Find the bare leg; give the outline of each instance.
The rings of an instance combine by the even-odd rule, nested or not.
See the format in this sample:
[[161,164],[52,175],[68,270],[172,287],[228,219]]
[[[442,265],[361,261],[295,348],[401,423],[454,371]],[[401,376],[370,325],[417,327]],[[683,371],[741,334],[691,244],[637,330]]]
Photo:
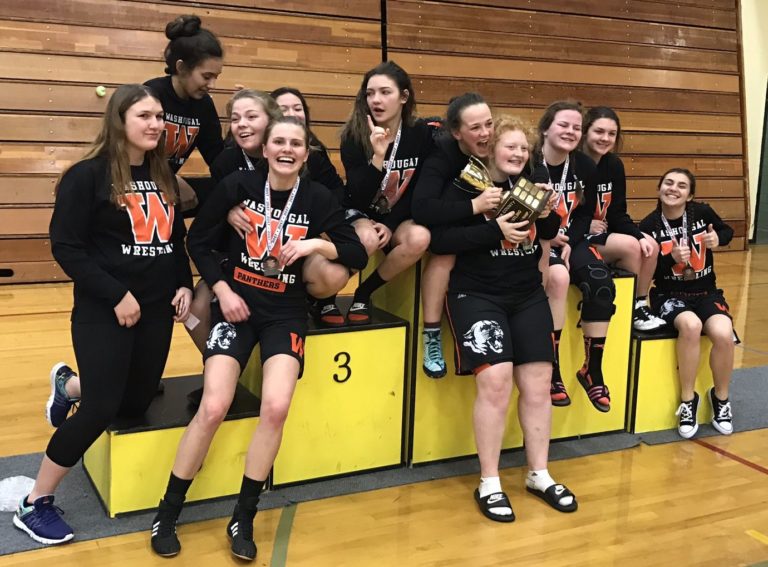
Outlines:
[[681,400],[688,401],[694,399],[696,376],[700,355],[700,338],[702,327],[702,323],[696,314],[690,311],[683,311],[674,320],[674,326],[679,331],[676,346],[681,395]]
[[710,366],[712,370],[716,396],[721,400],[726,400],[729,395],[729,386],[733,369],[734,349],[732,320],[725,315],[718,314],[709,317],[703,325],[704,333],[709,337],[713,344],[710,356]]
[[430,241],[430,233],[428,229],[415,223],[410,219],[400,224],[394,232],[392,238],[393,249],[387,254],[383,262],[378,266],[377,270],[381,278],[385,281],[389,281],[419,260],[427,249]]
[[518,401],[518,416],[524,437],[526,457],[530,470],[541,470],[547,468],[549,443],[551,435],[551,423],[552,407],[549,394],[552,364],[543,362],[535,362],[516,366],[514,375],[520,394]]
[[431,255],[422,276],[422,297],[424,320],[426,322],[437,322],[441,320],[445,297],[448,287],[450,273],[455,263],[455,255]]
[[31,504],[39,497],[53,494],[62,480],[71,468],[60,466],[49,459],[47,455],[44,455],[32,490],[28,496],[28,502]]
[[565,320],[566,304],[568,288],[570,284],[570,275],[564,265],[558,264],[549,266],[548,271],[547,285],[545,289],[548,299],[553,319],[554,329],[559,330],[563,328]]
[[204,382],[203,397],[197,412],[186,429],[180,441],[172,471],[175,476],[182,479],[192,479],[200,468],[216,432],[224,418],[233,400],[238,377],[240,373],[240,366],[234,358],[223,355],[214,355],[206,360],[204,370]]
[[255,431],[248,449],[245,466],[245,475],[250,478],[259,480],[266,479],[273,464],[282,440],[283,429],[297,381],[299,372],[299,361],[288,355],[280,354],[271,357],[264,363],[263,370],[262,400],[259,420]]
[[474,430],[481,470],[481,477],[499,477],[499,460],[506,423],[509,403],[513,387],[513,366],[511,362],[504,362],[487,367],[476,375],[477,393],[474,406],[473,419]]
[[303,267],[303,279],[306,285],[307,293],[313,297],[318,298],[324,298],[334,296],[347,284],[350,276],[349,269],[341,264],[332,262],[320,254],[312,254],[307,257]]

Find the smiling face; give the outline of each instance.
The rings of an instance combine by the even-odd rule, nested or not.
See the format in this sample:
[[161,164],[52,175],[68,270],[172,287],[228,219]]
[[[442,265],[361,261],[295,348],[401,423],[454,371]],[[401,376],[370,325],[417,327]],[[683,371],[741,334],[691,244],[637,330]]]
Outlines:
[[483,159],[488,157],[490,151],[489,142],[493,134],[493,118],[490,109],[485,102],[468,106],[461,111],[459,130],[452,131],[453,137],[457,140],[463,153]]
[[588,153],[595,156],[601,157],[612,151],[615,147],[618,134],[618,126],[614,120],[610,118],[599,118],[592,123],[587,131],[585,143]]
[[686,174],[679,172],[670,172],[665,175],[660,184],[659,189],[659,198],[663,206],[672,209],[684,209],[687,202],[693,199],[691,191],[691,180]]
[[126,145],[132,163],[137,160],[141,163],[145,152],[155,149],[161,137],[164,127],[164,116],[161,104],[158,100],[150,96],[146,96],[133,104],[125,111],[124,122]]
[[299,125],[288,123],[278,123],[273,126],[263,150],[263,154],[269,165],[270,175],[275,175],[281,178],[291,177],[295,178],[308,158],[308,148],[305,128]]
[[187,69],[181,60],[177,61],[178,77],[179,84],[188,98],[201,99],[208,95],[210,91],[215,87],[216,81],[222,70],[223,66],[223,62],[221,58],[213,57],[209,57],[191,70]]
[[509,177],[515,177],[521,173],[529,158],[529,144],[527,139],[525,133],[520,130],[509,130],[504,132],[499,137],[492,151],[491,162],[494,167]]
[[561,153],[569,153],[577,148],[581,137],[582,117],[581,113],[575,110],[560,110],[555,115],[553,122],[544,133],[545,137],[545,145],[551,149]]
[[306,120],[305,109],[301,100],[297,96],[292,93],[284,93],[276,98],[275,100],[284,116],[294,116],[302,122],[306,124]]
[[238,146],[251,156],[257,156],[259,149],[263,143],[263,137],[270,118],[260,100],[244,97],[235,101],[232,106],[230,129],[232,135]]
[[369,80],[366,87],[366,99],[369,110],[374,121],[378,125],[383,125],[397,122],[401,117],[403,107],[408,99],[409,94],[407,91],[401,92],[393,79],[386,75],[373,75]]

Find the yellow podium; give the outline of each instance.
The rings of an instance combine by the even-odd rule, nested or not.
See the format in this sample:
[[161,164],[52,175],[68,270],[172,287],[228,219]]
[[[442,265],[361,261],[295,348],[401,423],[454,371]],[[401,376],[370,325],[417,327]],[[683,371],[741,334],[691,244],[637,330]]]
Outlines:
[[[196,410],[187,404],[187,394],[203,385],[201,376],[165,379],[165,392],[155,398],[144,417],[131,420],[118,420],[87,451],[83,459],[84,468],[109,516],[149,509],[156,507],[165,490],[180,438]],[[211,448],[187,495],[187,502],[237,494],[240,488],[248,445],[257,423],[260,401],[243,386],[238,386],[234,400],[225,419],[214,438]]]
[[[304,373],[296,388],[284,430],[281,446],[274,465],[272,477],[274,486],[282,485],[396,466],[404,464],[403,437],[407,325],[406,321],[375,308],[370,325],[335,329],[310,329],[306,340]],[[262,374],[257,350],[240,380],[253,392],[260,391]]]
[[[630,383],[631,395],[630,413],[628,421],[628,430],[633,433],[641,433],[677,428],[678,418],[675,413],[680,403],[680,389],[677,365],[676,342],[676,332],[672,330],[661,333],[651,333],[633,332],[633,363]],[[701,336],[701,352],[695,388],[700,397],[697,415],[699,423],[708,422],[712,414],[711,404],[706,394],[713,384],[712,372],[709,366],[709,359],[712,343],[706,336]]]
[[[611,409],[609,413],[599,413],[592,405],[576,378],[576,373],[584,361],[583,334],[577,326],[579,319],[578,302],[582,299],[579,291],[574,285],[569,289],[566,320],[561,338],[560,359],[562,376],[573,403],[566,408],[553,408],[552,439],[567,438],[623,430],[625,426],[630,344],[635,286],[635,278],[631,275],[614,276],[617,293],[615,314],[610,324],[603,360],[603,372],[611,393]],[[416,464],[467,456],[476,454],[472,418],[475,395],[475,381],[473,376],[456,376],[453,358],[453,337],[447,323],[443,321],[443,348],[449,372],[443,379],[430,379],[423,371],[421,362],[423,346],[419,340],[416,345],[415,378],[412,385],[411,404],[411,442],[410,462]],[[504,449],[521,447],[523,443],[522,434],[517,419],[517,388],[510,406],[506,433],[503,444]],[[415,334],[421,335],[420,325]]]

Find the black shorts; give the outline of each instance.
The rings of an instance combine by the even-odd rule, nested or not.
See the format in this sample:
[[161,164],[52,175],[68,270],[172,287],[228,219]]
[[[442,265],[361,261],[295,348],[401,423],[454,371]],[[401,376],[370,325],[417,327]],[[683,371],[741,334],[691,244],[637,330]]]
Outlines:
[[225,321],[218,303],[211,303],[212,326],[203,356],[204,361],[214,355],[225,355],[236,359],[240,366],[241,372],[246,366],[253,350],[258,343],[261,347],[261,364],[276,354],[284,354],[294,357],[300,363],[299,378],[303,375],[304,359],[304,347],[307,330],[307,319],[268,320],[261,318],[256,321],[253,315],[247,321],[233,324]]
[[457,374],[462,375],[473,373],[485,365],[491,365],[503,362],[512,362],[517,365],[533,362],[552,362],[554,354],[553,345],[553,323],[550,309],[544,289],[540,287],[523,301],[510,301],[500,297],[478,294],[448,293],[446,303],[447,312],[454,337],[454,355]]
[[[593,242],[585,239],[580,242],[571,248],[571,254],[569,258],[570,272],[572,273],[580,268],[589,264],[604,263],[602,257],[598,251],[592,246]],[[561,248],[551,248],[550,251],[549,265],[565,265],[564,261],[560,256]]]
[[348,224],[352,224],[356,221],[362,219],[369,219],[368,215],[357,209],[353,208],[350,208],[345,210],[345,220]]
[[693,311],[703,323],[710,317],[717,314],[721,314],[732,318],[728,305],[720,288],[710,293],[705,292],[699,293],[676,293],[662,294],[651,291],[650,300],[652,310],[671,325],[679,314],[686,311]]

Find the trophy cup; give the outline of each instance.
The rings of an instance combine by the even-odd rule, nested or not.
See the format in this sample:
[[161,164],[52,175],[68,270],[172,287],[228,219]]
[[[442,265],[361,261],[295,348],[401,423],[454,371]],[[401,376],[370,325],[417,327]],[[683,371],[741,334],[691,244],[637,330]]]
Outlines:
[[[508,221],[512,222],[528,221],[534,223],[546,206],[553,190],[540,188],[521,175],[513,186],[510,181],[510,188],[502,190],[501,201],[493,214],[497,217],[512,212],[513,214]],[[473,193],[483,191],[495,187],[494,183],[486,166],[477,157],[471,156],[468,163],[459,175],[459,179],[464,182],[456,184],[462,189]]]

